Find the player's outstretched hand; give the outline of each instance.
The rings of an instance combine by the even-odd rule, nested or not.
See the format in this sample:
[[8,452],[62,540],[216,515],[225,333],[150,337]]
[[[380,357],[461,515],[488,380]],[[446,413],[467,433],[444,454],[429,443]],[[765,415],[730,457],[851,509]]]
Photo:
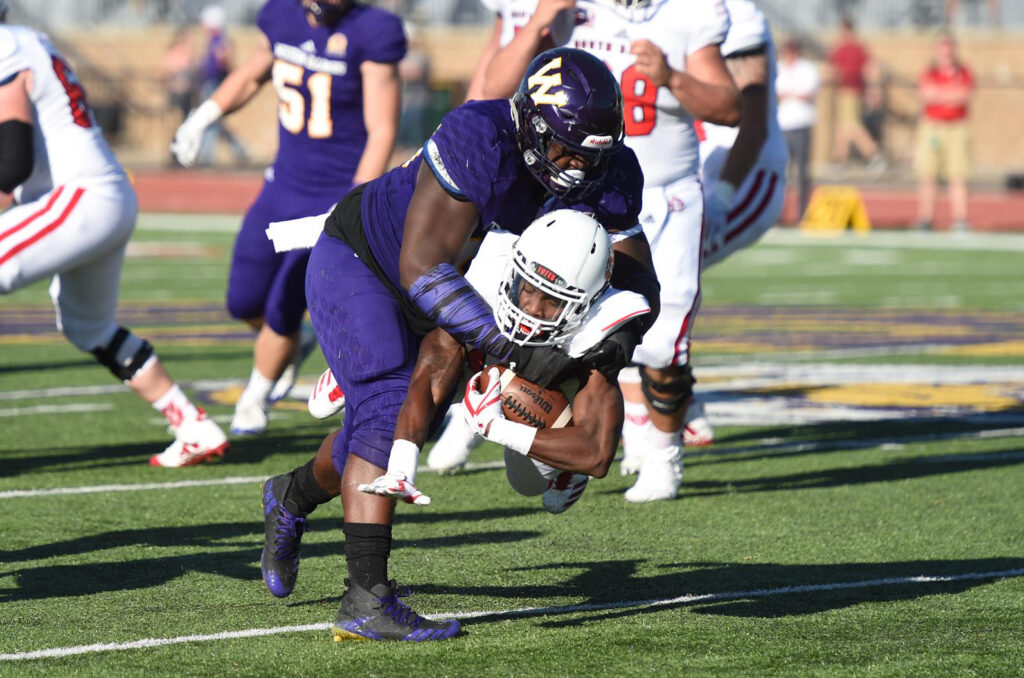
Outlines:
[[515,373],[524,379],[538,384],[546,388],[558,385],[578,372],[580,367],[580,360],[571,357],[562,350],[548,346],[535,347],[523,346],[517,346],[513,353],[511,361],[515,363],[514,368]]
[[211,100],[207,100],[189,114],[177,130],[170,146],[171,151],[179,163],[185,167],[192,167],[195,163],[201,147],[204,133],[208,127],[217,121],[222,115],[221,110],[217,104]]
[[468,380],[463,401],[463,413],[470,426],[477,434],[486,437],[489,426],[493,420],[504,417],[502,410],[501,395],[501,386],[499,370],[494,366],[486,370],[487,382],[483,387],[484,371],[478,372]]
[[371,483],[363,483],[358,485],[358,490],[367,493],[393,497],[400,499],[407,503],[418,505],[427,505],[431,503],[431,498],[417,489],[413,483],[409,481],[403,473],[392,472],[378,477]]
[[633,353],[642,338],[642,333],[637,321],[631,321],[616,330],[582,356],[582,360],[590,367],[609,377],[614,376],[631,362]]

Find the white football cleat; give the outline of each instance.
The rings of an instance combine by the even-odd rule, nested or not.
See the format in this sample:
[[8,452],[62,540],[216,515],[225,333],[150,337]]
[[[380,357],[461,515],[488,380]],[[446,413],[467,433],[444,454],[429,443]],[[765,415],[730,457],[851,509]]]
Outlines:
[[681,445],[677,444],[663,449],[650,450],[643,461],[636,483],[625,492],[625,500],[632,503],[640,503],[672,499],[676,497],[681,483],[683,472]]
[[437,472],[444,472],[453,471],[465,465],[472,451],[482,443],[483,438],[477,436],[466,420],[461,411],[464,406],[460,402],[450,406],[448,416],[448,422],[442,433],[429,452],[426,462],[428,468]]
[[337,383],[331,370],[329,368],[320,375],[311,392],[307,404],[308,409],[311,415],[318,419],[325,419],[333,416],[341,412],[345,404],[345,394]]
[[703,402],[694,396],[688,403],[684,421],[683,436],[683,444],[688,447],[693,447],[709,445],[714,443],[714,430],[706,415]]
[[266,404],[259,402],[256,398],[248,397],[244,391],[236,403],[235,411],[230,426],[230,434],[235,435],[256,435],[264,433],[267,428],[269,419]]
[[271,389],[268,398],[270,404],[276,403],[286,397],[294,386],[298,375],[298,369],[310,354],[317,346],[317,338],[312,325],[304,323],[301,328],[299,342],[291,360]]
[[564,512],[578,500],[586,488],[590,478],[589,475],[572,472],[563,471],[553,480],[549,481],[548,488],[544,491],[542,500],[543,508],[550,513],[557,514]]
[[225,451],[229,446],[227,438],[221,429],[215,422],[208,418],[203,410],[199,409],[199,418],[184,421],[175,429],[175,441],[163,452],[150,458],[149,465],[170,468],[194,465],[214,457],[223,457]]

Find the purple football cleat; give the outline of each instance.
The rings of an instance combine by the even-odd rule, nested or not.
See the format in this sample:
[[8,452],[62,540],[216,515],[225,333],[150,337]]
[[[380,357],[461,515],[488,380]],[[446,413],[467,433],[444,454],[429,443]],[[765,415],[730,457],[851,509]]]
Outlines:
[[303,532],[308,529],[308,524],[304,516],[294,515],[281,503],[291,479],[288,473],[270,478],[261,486],[263,507],[265,516],[265,542],[261,555],[261,568],[264,582],[272,594],[277,597],[286,597],[291,593],[295,585],[298,571],[301,539]]
[[417,642],[448,639],[458,634],[462,625],[456,620],[431,621],[417,614],[399,598],[410,596],[411,592],[397,593],[394,581],[376,585],[369,591],[347,580],[347,589],[343,595],[337,618],[332,628],[333,639],[337,642],[345,640],[396,640]]

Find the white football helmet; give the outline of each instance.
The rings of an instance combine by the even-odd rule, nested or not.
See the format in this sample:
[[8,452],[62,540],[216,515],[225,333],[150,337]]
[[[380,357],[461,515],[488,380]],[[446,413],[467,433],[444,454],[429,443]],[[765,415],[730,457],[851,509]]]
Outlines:
[[542,346],[562,343],[579,327],[592,303],[607,287],[612,271],[612,252],[609,234],[593,217],[575,210],[561,209],[543,215],[528,226],[517,240],[498,291],[494,317],[501,331],[514,342],[521,345]]
[[646,20],[652,16],[656,7],[662,0],[600,0],[604,4],[615,10],[629,21],[637,22]]

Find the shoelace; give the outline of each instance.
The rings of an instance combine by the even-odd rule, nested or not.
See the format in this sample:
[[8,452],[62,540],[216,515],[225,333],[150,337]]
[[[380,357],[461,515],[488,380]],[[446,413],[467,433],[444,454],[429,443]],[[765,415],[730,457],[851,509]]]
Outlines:
[[401,601],[401,597],[412,597],[412,591],[407,589],[400,593],[396,590],[392,595],[378,599],[382,606],[381,612],[395,621],[400,624],[407,625],[414,629],[418,629],[422,622],[423,618],[413,611],[410,606]]
[[294,516],[280,506],[278,508],[279,518],[275,538],[274,557],[279,560],[289,559],[293,558],[297,551],[297,543],[303,532],[309,529],[307,520],[303,517]]

